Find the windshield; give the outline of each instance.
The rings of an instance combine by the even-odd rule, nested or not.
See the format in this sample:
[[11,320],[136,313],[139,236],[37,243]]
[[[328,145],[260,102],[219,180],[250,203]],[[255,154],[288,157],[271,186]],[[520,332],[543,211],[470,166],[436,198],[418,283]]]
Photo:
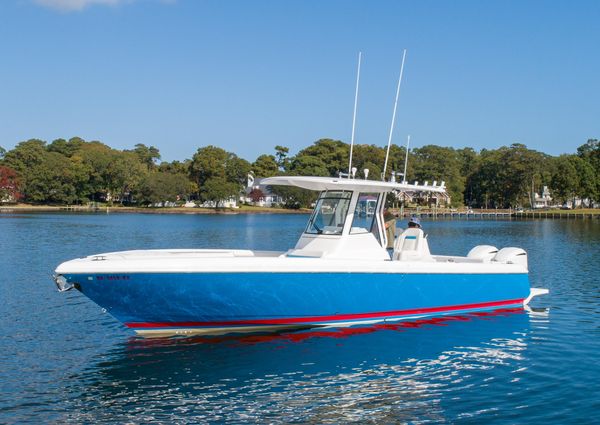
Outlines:
[[327,191],[321,193],[311,217],[307,226],[306,233],[313,234],[323,234],[338,235],[342,233],[350,202],[351,196],[351,192],[335,191]]
[[350,232],[351,234],[372,232],[373,227],[373,223],[375,219],[377,206],[379,197],[379,193],[360,193],[357,201],[357,205],[354,213],[353,220]]

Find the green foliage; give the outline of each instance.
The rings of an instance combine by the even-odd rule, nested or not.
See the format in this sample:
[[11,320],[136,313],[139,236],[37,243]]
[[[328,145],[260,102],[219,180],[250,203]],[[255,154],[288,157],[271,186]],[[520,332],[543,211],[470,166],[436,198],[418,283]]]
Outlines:
[[[383,180],[381,175],[385,158],[385,149],[372,145],[355,145],[353,151],[353,167],[357,167],[357,176],[363,177],[364,169],[369,169],[368,180]],[[341,164],[341,170],[347,170],[348,166],[348,159],[346,159],[345,163]],[[348,150],[348,155],[346,158],[350,155]]]
[[597,139],[589,139],[585,144],[578,147],[577,152],[578,156],[583,159],[590,163],[596,171],[600,171],[600,141]]
[[563,202],[571,200],[577,197],[592,199],[598,199],[598,175],[596,174],[592,165],[580,156],[572,155],[562,155],[555,160],[556,167],[551,182],[551,187],[556,198]]
[[275,194],[281,196],[284,201],[284,207],[290,209],[296,209],[310,207],[317,197],[317,192],[290,186],[272,186],[271,191]]
[[218,178],[225,179],[226,173],[226,164],[229,157],[229,153],[223,149],[215,146],[210,145],[205,147],[199,148],[192,158],[192,161],[190,165],[190,173],[193,179],[197,182],[200,187],[204,186],[207,180],[214,178]]
[[325,139],[320,139],[310,146],[300,151],[296,157],[291,160],[290,171],[295,171],[302,175],[331,176],[338,176],[340,171],[346,171],[348,166],[349,154],[349,146],[339,140]]
[[99,142],[90,142],[84,144],[80,150],[71,157],[81,162],[82,167],[89,170],[89,178],[86,191],[94,200],[101,199],[124,202],[130,198],[130,194],[135,191],[147,172],[147,164],[141,163],[137,153],[130,151],[121,151],[115,150]]
[[78,137],[73,137],[67,141],[64,139],[57,139],[47,146],[47,150],[51,152],[55,152],[63,155],[68,157],[72,157],[74,153],[78,151],[85,143],[85,141]]
[[579,186],[579,178],[575,164],[575,157],[572,155],[562,155],[556,159],[556,171],[551,180],[551,188],[553,191],[555,198],[563,202],[572,199],[575,195]]
[[289,174],[293,175],[316,176],[329,176],[330,174],[326,165],[324,161],[318,157],[306,155],[302,155],[298,154],[298,156],[294,157],[290,163]]
[[[293,175],[335,176],[348,171],[349,146],[340,140],[320,139],[291,157],[287,147],[276,145],[274,155],[262,154],[252,164],[232,153],[215,146],[200,147],[190,160],[157,163],[161,155],[157,148],[139,143],[131,150],[116,150],[98,141],[87,142],[79,137],[68,139],[57,139],[48,144],[43,140],[33,139],[22,142],[8,152],[0,147],[0,161],[4,175],[2,196],[7,198],[7,187],[16,183],[25,203],[82,203],[100,200],[153,203],[188,198],[193,194],[201,200],[217,202],[238,195],[246,184],[248,173],[253,172],[256,177],[268,177],[284,173]],[[519,144],[478,152],[470,148],[456,149],[432,145],[414,149],[409,153],[407,181],[445,181],[454,205],[466,204],[479,207],[504,207],[533,204],[533,191],[541,192],[542,185],[551,186],[553,198],[563,202],[577,197],[600,201],[600,142],[596,139],[590,139],[577,149],[577,154],[552,157]],[[369,179],[380,180],[385,157],[385,148],[372,145],[354,145],[353,164],[358,170],[357,177],[363,179],[365,167],[370,170]],[[272,187],[273,192],[283,197],[288,208],[308,207],[315,200],[316,193],[292,187]],[[403,172],[406,149],[392,144],[385,178],[389,179],[392,171]]]
[[586,182],[586,186],[588,185],[593,188],[592,192],[595,194],[591,198],[599,202],[600,198],[600,140],[596,139],[589,139],[586,143],[577,149],[578,156],[591,166],[594,174],[593,182]]
[[157,171],[165,173],[174,173],[188,174],[190,168],[191,162],[190,160],[186,160],[182,162],[176,160],[172,162],[163,162],[159,165]]
[[221,207],[220,202],[228,199],[232,197],[236,197],[239,193],[239,186],[236,182],[231,182],[222,177],[212,177],[205,181],[203,185],[200,188],[201,200],[214,202],[216,207]]
[[230,154],[226,162],[225,166],[225,170],[226,180],[229,182],[238,184],[239,189],[246,186],[247,182],[248,176],[251,170],[251,164],[246,160],[238,157],[234,154]]
[[197,184],[199,188],[199,196],[202,201],[218,201],[217,196],[222,195],[227,195],[219,199],[225,199],[239,194],[242,188],[246,185],[248,173],[250,172],[251,166],[249,162],[232,153],[228,152],[221,148],[210,145],[198,149],[191,161],[189,170],[192,178]]
[[536,180],[539,184],[546,183],[547,176],[545,165],[547,161],[547,156],[539,152],[527,149],[523,144],[514,144],[509,147],[503,147],[497,150],[482,150],[478,163],[473,173],[467,177],[466,191],[467,199],[476,206],[499,208],[505,208],[527,204],[532,205],[532,187],[536,187]]
[[260,178],[268,177],[277,175],[279,172],[279,165],[276,159],[273,155],[260,155],[253,164],[251,168],[253,172],[255,177]]
[[277,164],[281,170],[287,170],[289,161],[288,156],[289,152],[289,148],[283,146],[277,145],[275,148],[276,153],[275,155]]
[[136,196],[137,200],[146,203],[156,203],[168,201],[174,202],[178,200],[185,199],[193,190],[192,184],[186,174],[178,173],[171,173],[158,172],[154,173],[148,173],[141,181]]
[[159,150],[153,146],[148,147],[145,144],[137,143],[133,151],[137,156],[140,162],[146,165],[148,170],[156,169],[156,161],[160,159],[161,157]]
[[445,181],[448,192],[454,204],[459,205],[463,203],[463,196],[465,185],[465,180],[461,173],[461,157],[459,153],[451,148],[441,147],[434,145],[428,145],[421,148],[414,149],[412,157],[414,179],[422,183],[428,181],[429,183]]

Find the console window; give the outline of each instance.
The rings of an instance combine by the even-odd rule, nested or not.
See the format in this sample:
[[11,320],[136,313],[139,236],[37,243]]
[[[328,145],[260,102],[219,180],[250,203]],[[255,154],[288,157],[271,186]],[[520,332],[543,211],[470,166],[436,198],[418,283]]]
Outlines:
[[305,232],[311,234],[321,234],[340,235],[342,233],[348,210],[352,193],[343,191],[325,191],[320,195]]
[[366,233],[373,231],[373,225],[377,211],[377,206],[379,197],[379,193],[360,193],[358,199],[355,211],[354,212],[352,226],[350,232],[351,234]]

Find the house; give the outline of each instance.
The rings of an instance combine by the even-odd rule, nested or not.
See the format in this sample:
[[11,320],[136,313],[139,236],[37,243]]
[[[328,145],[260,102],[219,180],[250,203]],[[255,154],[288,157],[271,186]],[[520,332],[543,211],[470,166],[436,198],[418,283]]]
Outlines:
[[547,186],[543,186],[541,197],[538,193],[534,193],[534,203],[533,207],[537,209],[544,208],[548,208],[552,206],[552,197],[550,196],[550,192]]
[[411,204],[418,203],[422,200],[430,206],[441,207],[445,207],[450,206],[451,202],[451,198],[447,192],[441,192],[443,193],[435,192],[427,193],[415,191],[407,191],[403,192],[395,192],[395,196],[397,201],[405,204]]
[[268,186],[261,185],[262,179],[256,179],[249,173],[247,186],[244,193],[240,198],[241,202],[263,207],[270,207],[282,204],[284,203],[283,198],[273,193]]

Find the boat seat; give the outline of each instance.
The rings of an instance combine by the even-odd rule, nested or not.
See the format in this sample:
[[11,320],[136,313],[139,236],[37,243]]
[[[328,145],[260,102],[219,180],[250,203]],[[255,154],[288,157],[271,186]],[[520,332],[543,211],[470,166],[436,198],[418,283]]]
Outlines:
[[427,240],[422,230],[418,228],[408,228],[396,239],[392,259],[396,261],[435,261],[435,260],[430,253]]

